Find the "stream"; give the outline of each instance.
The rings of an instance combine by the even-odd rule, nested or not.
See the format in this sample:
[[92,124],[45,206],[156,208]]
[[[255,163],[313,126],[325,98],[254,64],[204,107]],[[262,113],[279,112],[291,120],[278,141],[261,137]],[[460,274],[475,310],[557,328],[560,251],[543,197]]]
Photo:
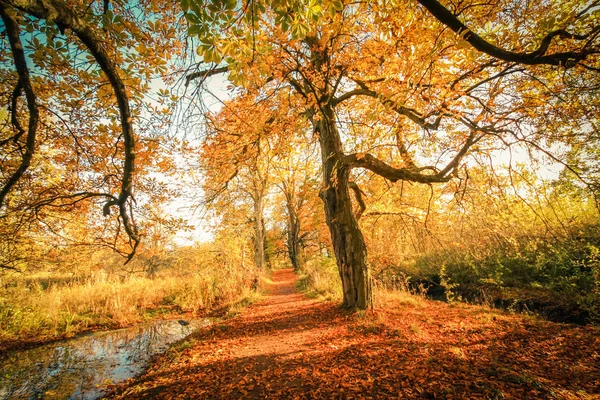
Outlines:
[[164,352],[175,342],[189,336],[195,329],[210,324],[209,320],[192,321],[186,326],[174,320],[152,322],[151,323],[118,330],[99,332],[26,350],[16,350],[0,356],[0,399],[97,399],[103,395],[103,386],[125,380],[140,374],[148,365],[152,357]]

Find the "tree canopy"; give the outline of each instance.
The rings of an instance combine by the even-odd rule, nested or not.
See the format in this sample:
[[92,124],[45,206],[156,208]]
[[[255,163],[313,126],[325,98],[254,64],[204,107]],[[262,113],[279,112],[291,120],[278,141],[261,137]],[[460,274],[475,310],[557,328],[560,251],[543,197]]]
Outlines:
[[0,12],[4,26],[2,56],[2,160],[0,202],[4,267],[14,267],[33,231],[68,239],[68,220],[78,219],[93,243],[115,248],[131,260],[143,233],[135,218],[136,211],[155,200],[169,197],[156,177],[174,171],[175,163],[163,146],[169,136],[162,136],[177,99],[169,90],[156,88],[155,78],[164,77],[168,86],[181,75],[180,64],[192,65],[184,71],[185,88],[196,87],[187,101],[198,102],[210,76],[225,75],[235,90],[220,110],[205,114],[204,141],[199,151],[206,195],[225,211],[222,193],[238,196],[229,205],[252,208],[255,264],[263,266],[267,246],[264,209],[273,189],[285,197],[289,254],[300,254],[302,231],[301,208],[311,197],[301,191],[314,186],[314,163],[304,163],[304,184],[283,171],[310,158],[313,144],[318,143],[320,154],[320,196],[344,292],[344,306],[366,308],[372,304],[371,269],[360,221],[369,207],[365,187],[374,176],[391,183],[448,184],[464,192],[470,167],[496,155],[528,154],[556,164],[579,185],[594,194],[598,191],[597,173],[600,4],[585,0],[530,2],[499,0],[489,2],[432,0],[355,2],[335,0],[278,1],[182,0],[178,6],[151,1],[131,2],[122,0],[85,2],[0,0]]
[[[155,94],[151,82],[167,74],[169,60],[182,50],[178,27],[179,9],[150,2],[125,2],[2,1],[0,8],[3,23],[1,100],[5,111],[2,118],[0,216],[3,221],[1,231],[5,248],[2,253],[4,267],[16,267],[21,256],[28,253],[24,232],[39,232],[39,236],[52,235],[67,243],[103,245],[116,249],[130,259],[139,243],[141,233],[132,213],[137,201],[141,204],[162,189],[153,184],[150,172],[166,170],[170,163],[167,154],[161,153],[156,135],[168,120],[169,92]],[[67,222],[77,219],[91,234],[69,235]]]
[[460,170],[467,165],[466,155],[488,153],[493,149],[519,147],[541,153],[565,167],[593,189],[594,177],[572,163],[572,154],[587,143],[598,142],[594,127],[598,114],[597,99],[593,96],[598,84],[598,11],[595,3],[583,2],[526,3],[507,1],[480,4],[469,2],[447,3],[425,0],[412,2],[342,2],[338,1],[280,2],[212,2],[204,7],[199,2],[183,1],[182,6],[189,24],[188,33],[201,41],[198,51],[204,62],[187,79],[201,81],[214,74],[228,72],[229,80],[254,98],[258,108],[265,99],[285,93],[296,98],[292,102],[297,114],[308,120],[321,149],[323,182],[321,194],[344,289],[344,305],[365,308],[371,303],[370,276],[365,244],[358,222],[363,211],[353,212],[351,192],[361,211],[365,203],[356,179],[362,169],[393,182],[442,183],[461,177]]

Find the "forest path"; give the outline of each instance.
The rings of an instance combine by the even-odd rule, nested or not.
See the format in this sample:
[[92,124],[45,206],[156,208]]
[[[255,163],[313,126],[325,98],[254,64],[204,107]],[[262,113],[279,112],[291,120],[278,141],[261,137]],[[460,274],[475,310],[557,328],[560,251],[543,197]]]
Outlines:
[[294,285],[296,277],[292,270],[280,270],[273,273],[270,295],[263,301],[251,306],[240,315],[194,334],[192,344],[178,353],[165,354],[143,375],[117,387],[111,395],[115,398],[197,398],[220,399],[257,398],[568,398],[600,399],[600,336],[597,328],[562,325],[505,314],[480,307],[436,303],[400,294],[375,313],[353,313],[342,311],[336,303],[309,299],[297,291]]

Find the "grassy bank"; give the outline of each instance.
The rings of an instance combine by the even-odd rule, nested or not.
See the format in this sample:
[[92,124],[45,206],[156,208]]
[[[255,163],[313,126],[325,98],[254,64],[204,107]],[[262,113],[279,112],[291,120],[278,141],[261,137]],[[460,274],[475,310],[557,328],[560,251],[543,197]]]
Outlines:
[[[334,258],[322,257],[316,257],[308,261],[300,273],[295,286],[306,295],[312,298],[317,298],[329,301],[334,301],[341,302],[343,298],[343,292],[341,282],[336,264]],[[419,289],[412,289],[409,279],[397,279],[389,282],[374,281],[374,303],[375,308],[386,308],[389,304],[404,305],[411,305],[417,307],[423,307],[425,303],[424,298],[425,292]]]
[[303,269],[298,273],[299,277],[295,284],[297,288],[311,298],[322,298],[326,300],[332,300],[341,301],[343,297],[343,292],[340,279],[335,259],[326,257],[314,257],[307,261]]
[[256,291],[260,288],[261,280],[256,271],[241,267],[235,260],[217,260],[203,259],[197,264],[189,257],[164,256],[159,270],[154,269],[151,274],[144,272],[123,274],[107,273],[104,269],[83,275],[47,273],[21,274],[0,278],[0,350],[69,337],[87,331],[122,327],[157,318],[191,318],[205,314],[215,307],[224,307],[233,311],[256,298]]
[[[491,249],[477,258],[473,257],[474,252],[468,253],[459,250],[434,253],[417,258],[412,262],[399,265],[373,265],[375,306],[395,301],[404,304],[416,304],[425,297],[448,302],[467,302],[505,310],[516,313],[535,314],[551,321],[582,324],[598,324],[600,320],[600,281],[598,275],[597,248],[587,243],[581,244],[570,240],[552,243],[546,242],[544,247],[524,247],[520,249]],[[342,287],[335,262],[332,258],[316,257],[309,261],[299,275],[297,287],[310,297],[342,301]]]

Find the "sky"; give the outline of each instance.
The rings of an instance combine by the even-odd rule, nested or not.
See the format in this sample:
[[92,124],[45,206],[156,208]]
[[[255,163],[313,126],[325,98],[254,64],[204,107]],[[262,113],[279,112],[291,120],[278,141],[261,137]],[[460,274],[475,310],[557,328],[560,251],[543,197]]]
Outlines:
[[[188,176],[187,179],[184,175],[183,187],[187,189],[186,192],[194,194],[192,198],[186,196],[174,199],[171,204],[165,205],[165,210],[175,216],[186,219],[189,225],[193,227],[191,231],[185,230],[180,230],[174,238],[174,242],[178,245],[183,246],[192,245],[199,242],[208,242],[214,238],[209,226],[211,221],[207,219],[206,214],[202,207],[197,206],[202,196],[200,188],[195,185],[193,181],[202,178]],[[226,88],[231,84],[227,79],[225,73],[208,78],[205,84],[207,90],[202,96],[202,101],[210,111],[217,112],[222,108],[223,102],[231,98],[231,91]],[[201,128],[198,121],[197,125],[181,125],[172,127],[171,132],[174,136],[188,140],[194,143],[199,143],[198,132]],[[188,92],[193,89],[192,82],[188,88]],[[182,164],[183,168],[189,167]]]

